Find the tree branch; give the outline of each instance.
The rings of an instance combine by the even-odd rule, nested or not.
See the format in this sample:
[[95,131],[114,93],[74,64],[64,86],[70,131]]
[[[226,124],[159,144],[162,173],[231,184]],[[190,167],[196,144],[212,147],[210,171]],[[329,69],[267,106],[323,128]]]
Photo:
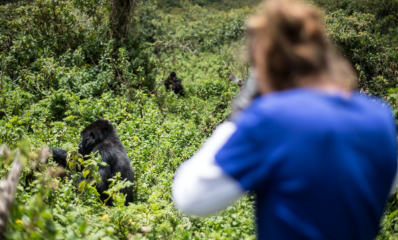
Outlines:
[[19,156],[20,154],[18,150],[15,156],[12,168],[7,178],[0,181],[0,240],[5,239],[4,233],[6,232],[7,228],[8,220],[12,206],[14,202],[14,197],[19,181],[20,174],[22,169],[22,165]]

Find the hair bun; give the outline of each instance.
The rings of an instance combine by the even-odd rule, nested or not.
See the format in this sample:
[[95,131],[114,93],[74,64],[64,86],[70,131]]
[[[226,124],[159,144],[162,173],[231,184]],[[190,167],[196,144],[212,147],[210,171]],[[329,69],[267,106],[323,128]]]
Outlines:
[[266,2],[262,12],[258,16],[251,18],[248,22],[248,26],[252,37],[262,44],[266,63],[265,70],[265,74],[273,86],[275,90],[280,90],[295,87],[301,84],[299,80],[307,76],[327,71],[329,70],[331,55],[333,50],[325,33],[322,18],[321,11],[317,8],[300,1],[288,0],[271,0]]

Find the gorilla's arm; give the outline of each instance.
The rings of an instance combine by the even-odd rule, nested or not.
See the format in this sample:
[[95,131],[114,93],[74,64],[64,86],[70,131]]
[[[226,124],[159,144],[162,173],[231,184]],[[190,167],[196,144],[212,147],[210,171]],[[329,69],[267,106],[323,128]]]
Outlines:
[[52,155],[53,161],[57,163],[59,165],[57,166],[61,166],[65,168],[66,168],[66,162],[68,151],[65,150],[60,148],[52,148],[51,151],[52,151]]
[[[106,162],[107,166],[100,165],[99,168],[99,172],[101,176],[101,181],[97,186],[97,190],[101,195],[101,199],[102,201],[106,200],[109,196],[108,195],[103,193],[105,191],[109,189],[109,182],[108,180],[113,177],[112,174],[111,170],[111,166],[112,158],[111,149],[105,148],[100,146],[93,149],[93,152],[96,152],[98,149],[99,151],[100,156],[101,154],[102,162]],[[110,204],[111,200],[107,203]]]
[[97,188],[98,192],[102,192],[107,190],[109,188],[109,184],[108,179],[112,178],[112,174],[109,166],[102,166],[102,164],[99,168],[99,172],[101,176],[102,180],[101,181],[97,186]]

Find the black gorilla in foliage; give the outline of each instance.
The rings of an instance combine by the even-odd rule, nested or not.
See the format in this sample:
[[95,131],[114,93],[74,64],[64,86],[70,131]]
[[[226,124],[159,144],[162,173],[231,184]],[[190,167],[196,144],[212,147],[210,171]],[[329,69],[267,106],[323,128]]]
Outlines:
[[[108,197],[102,193],[109,188],[109,184],[108,180],[116,175],[119,171],[123,180],[126,179],[132,183],[134,179],[133,169],[131,165],[124,146],[117,135],[114,127],[109,121],[101,119],[92,123],[81,132],[82,139],[79,145],[79,153],[84,156],[88,155],[92,152],[94,153],[98,151],[101,156],[103,162],[107,163],[109,166],[100,166],[99,170],[102,180],[97,187],[98,192],[101,193],[101,200],[104,200]],[[122,194],[127,195],[125,205],[129,202],[133,202],[133,186],[131,186],[121,190]]]
[[67,163],[66,160],[68,152],[66,150],[59,148],[52,148],[52,157],[54,161],[58,163],[58,165],[63,167],[65,168]]
[[176,78],[173,81],[172,90],[173,90],[175,94],[179,94],[181,96],[185,96],[185,92],[184,91],[183,86],[180,79]]
[[169,76],[164,82],[164,83],[166,90],[170,90],[170,86],[172,91],[173,90],[175,94],[178,94],[182,96],[186,96],[185,95],[184,91],[183,86],[180,79],[178,79],[175,72],[171,72]]
[[[103,180],[97,185],[97,189],[101,196],[101,200],[103,201],[107,199],[108,195],[103,192],[109,189],[109,179],[115,176],[117,172],[120,172],[123,180],[125,179],[133,183],[134,177],[134,173],[124,146],[117,135],[114,126],[107,120],[100,119],[92,123],[81,132],[81,141],[79,145],[79,154],[85,156],[98,151],[101,157],[103,162],[107,163],[107,166],[99,165],[99,172]],[[57,148],[53,148],[53,160],[63,167],[66,167],[66,157],[67,153],[65,150]],[[133,186],[131,186],[120,190],[126,197],[125,205],[133,201]],[[112,206],[110,199],[107,204]]]
[[[66,160],[67,158],[68,151],[65,150],[60,148],[53,148],[51,149],[52,153],[52,157],[54,162],[58,163],[58,166],[63,166],[61,167],[66,168],[67,162]],[[62,177],[63,178],[67,176],[67,174],[63,173],[58,177]]]
[[175,72],[171,72],[167,79],[164,81],[164,85],[166,89],[166,90],[170,90],[173,83],[173,79],[176,78],[176,74]]

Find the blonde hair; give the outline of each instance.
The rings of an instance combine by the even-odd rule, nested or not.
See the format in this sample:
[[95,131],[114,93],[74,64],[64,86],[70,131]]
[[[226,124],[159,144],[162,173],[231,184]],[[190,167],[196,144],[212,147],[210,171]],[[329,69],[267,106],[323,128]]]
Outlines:
[[266,1],[260,14],[251,18],[248,22],[249,35],[263,46],[266,66],[263,67],[264,74],[274,90],[280,90],[288,89],[301,86],[304,78],[322,73],[326,73],[329,80],[340,87],[349,90],[356,87],[356,74],[350,63],[340,56],[330,43],[325,33],[322,19],[322,15],[319,9],[299,1],[289,0],[272,0]]

